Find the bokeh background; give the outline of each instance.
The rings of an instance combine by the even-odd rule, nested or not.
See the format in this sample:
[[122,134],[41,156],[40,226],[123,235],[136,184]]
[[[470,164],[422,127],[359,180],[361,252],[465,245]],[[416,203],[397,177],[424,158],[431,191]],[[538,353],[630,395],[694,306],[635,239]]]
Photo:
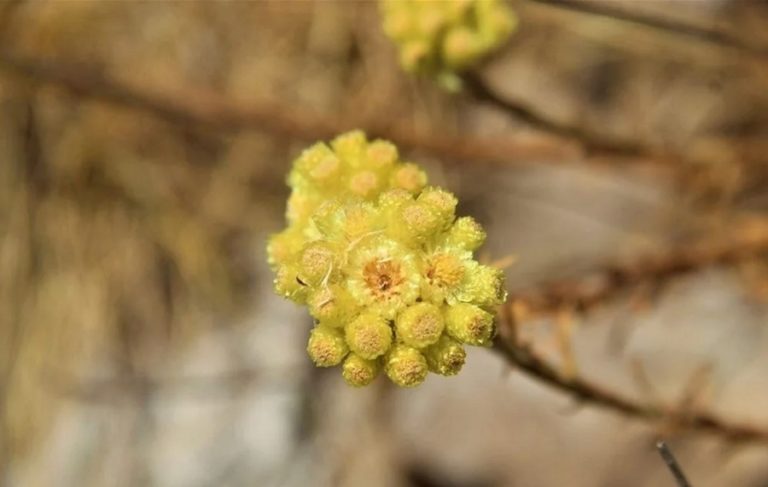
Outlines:
[[[454,94],[399,70],[396,49],[382,34],[376,2],[284,1],[178,2],[5,0],[0,6],[0,486],[610,486],[671,486],[675,483],[652,447],[657,437],[667,438],[694,486],[768,486],[768,441],[744,441],[715,430],[686,429],[672,419],[649,421],[571,395],[515,368],[494,350],[471,349],[465,369],[457,378],[432,377],[416,390],[397,390],[381,379],[363,391],[345,387],[337,371],[315,370],[303,352],[311,323],[306,311],[273,295],[264,239],[284,225],[285,177],[293,158],[309,143],[355,127],[396,141],[405,157],[425,165],[432,180],[458,193],[461,213],[475,215],[489,230],[484,259],[517,258],[506,271],[513,301],[567,279],[582,285],[614,262],[645,262],[637,256],[675,255],[691,243],[725,239],[768,226],[768,8],[761,0],[512,1],[520,26],[505,47],[467,74],[464,91]],[[730,423],[768,430],[768,264],[766,244],[662,276],[643,276],[588,307],[568,302],[517,314],[521,335],[565,377],[580,376],[635,402],[679,413],[705,412]]]

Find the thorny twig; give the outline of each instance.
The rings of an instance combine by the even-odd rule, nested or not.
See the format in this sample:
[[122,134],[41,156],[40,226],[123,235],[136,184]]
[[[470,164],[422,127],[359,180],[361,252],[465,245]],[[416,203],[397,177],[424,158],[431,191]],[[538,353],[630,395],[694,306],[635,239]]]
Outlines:
[[578,0],[528,0],[532,2],[582,13],[642,25],[657,30],[671,33],[697,40],[738,50],[751,55],[768,59],[768,50],[745,41],[727,32],[711,28],[707,28],[671,18],[667,18],[640,13],[614,2],[602,2]]
[[768,221],[762,218],[749,218],[721,232],[717,236],[683,244],[629,261],[614,263],[585,277],[554,282],[528,290],[513,293],[509,301],[516,309],[524,313],[554,313],[565,308],[583,312],[608,300],[637,285],[660,283],[679,275],[711,266],[740,262],[768,252]]
[[533,107],[523,102],[498,95],[478,74],[470,73],[462,77],[469,91],[477,100],[485,102],[504,111],[519,120],[533,127],[578,143],[589,154],[601,154],[614,156],[635,157],[644,158],[669,164],[690,163],[683,155],[667,153],[636,140],[621,139],[604,135],[600,133],[588,130],[581,125],[562,122],[550,118]]
[[749,220],[732,229],[725,238],[704,240],[685,245],[668,252],[639,259],[633,263],[610,266],[599,274],[602,278],[601,284],[594,286],[594,280],[581,281],[575,280],[543,287],[537,291],[513,296],[501,310],[499,332],[494,348],[507,358],[509,362],[527,374],[580,400],[599,405],[632,416],[650,420],[664,420],[677,427],[712,432],[733,440],[755,440],[768,442],[768,429],[748,424],[735,423],[709,414],[686,411],[681,407],[672,410],[658,405],[636,402],[575,374],[563,373],[538,355],[532,347],[517,338],[517,324],[527,316],[519,311],[521,304],[537,311],[559,311],[570,307],[583,310],[602,302],[633,285],[648,281],[662,281],[683,273],[693,271],[711,265],[737,261],[768,251],[768,224],[763,220]]
[[508,325],[504,324],[493,348],[501,353],[509,362],[525,373],[550,386],[560,390],[583,402],[604,407],[630,416],[653,421],[665,421],[681,429],[690,429],[713,433],[732,440],[768,442],[768,430],[749,424],[736,423],[705,413],[693,413],[686,411],[677,411],[651,404],[641,404],[600,386],[582,377],[576,376],[567,378],[533,351],[530,347],[517,341],[510,333]]
[[303,108],[273,102],[241,103],[212,91],[179,87],[171,92],[159,92],[130,84],[85,66],[19,56],[13,53],[0,51],[0,69],[45,84],[50,84],[77,95],[101,100],[150,113],[169,122],[221,132],[236,132],[242,130],[255,129],[279,136],[308,141],[328,139],[352,128],[362,128],[371,135],[388,139],[400,146],[420,151],[451,161],[485,162],[507,165],[537,161],[572,161],[580,157],[581,152],[578,146],[559,139],[551,140],[527,137],[476,137],[465,135],[459,137],[427,131],[404,124],[371,125],[359,127],[359,120],[342,120],[335,116],[314,114]]

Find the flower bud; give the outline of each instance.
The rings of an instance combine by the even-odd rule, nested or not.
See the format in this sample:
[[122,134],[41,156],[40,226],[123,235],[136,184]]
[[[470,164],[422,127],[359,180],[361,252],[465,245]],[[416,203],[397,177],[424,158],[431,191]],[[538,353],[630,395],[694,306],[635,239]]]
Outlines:
[[453,246],[469,251],[473,251],[480,247],[484,242],[486,237],[486,233],[475,219],[469,216],[464,216],[457,219],[447,233],[445,240],[446,245]]
[[406,344],[419,349],[436,343],[440,337],[443,331],[445,326],[442,314],[439,308],[433,304],[424,302],[411,305],[400,313],[395,321],[395,325],[398,338]]
[[452,193],[443,189],[434,187],[428,187],[421,192],[417,199],[417,201],[434,209],[440,220],[440,229],[444,230],[449,228],[455,219],[455,209],[458,201]]
[[294,266],[285,265],[278,268],[276,272],[276,276],[273,282],[275,291],[279,295],[297,303],[302,304],[306,302],[308,287],[299,280],[298,275],[298,269]]
[[418,202],[413,202],[405,205],[397,212],[395,217],[390,219],[389,224],[389,234],[394,238],[407,245],[413,246],[422,244],[439,233],[441,222],[440,215],[435,209],[428,205]]
[[381,193],[378,200],[378,206],[386,218],[391,219],[395,218],[400,209],[408,203],[413,202],[413,195],[405,189],[399,188],[394,188]]
[[334,327],[343,327],[357,314],[358,308],[355,302],[346,289],[339,285],[333,285],[320,288],[310,294],[308,298],[307,303],[310,313],[313,317],[323,324]]
[[507,295],[504,286],[504,275],[501,270],[488,266],[482,265],[478,265],[469,273],[465,283],[465,287],[464,292],[471,302],[483,307],[495,306],[503,303],[506,299]]
[[443,54],[446,65],[450,68],[456,70],[461,70],[472,64],[482,53],[485,47],[479,35],[466,27],[458,27],[451,30],[445,37],[443,43]]
[[311,332],[307,347],[308,354],[314,363],[320,367],[331,367],[339,364],[349,352],[347,345],[340,331],[323,325],[317,325]]
[[348,188],[350,192],[360,197],[368,199],[377,196],[380,192],[382,182],[379,176],[373,170],[363,170],[358,172],[357,172],[351,176],[348,184]]
[[347,384],[354,387],[362,387],[371,383],[378,374],[381,368],[378,361],[365,359],[351,352],[343,363],[342,370],[342,375]]
[[309,284],[314,285],[329,280],[336,264],[336,255],[332,248],[326,243],[322,241],[315,241],[306,245],[301,255],[299,262],[299,275],[300,279]]
[[330,188],[337,181],[341,171],[341,161],[337,156],[326,144],[319,142],[304,151],[295,162],[294,168],[289,177],[289,184],[301,186],[304,180],[316,186]]
[[397,385],[403,387],[414,387],[420,384],[425,380],[428,373],[428,366],[425,357],[417,350],[411,347],[404,345],[396,345],[385,358],[385,371],[388,377]]
[[394,170],[391,177],[391,185],[396,188],[401,188],[415,194],[422,190],[427,183],[427,175],[417,165],[410,163],[406,163]]
[[388,322],[379,316],[370,312],[364,312],[351,322],[347,324],[345,328],[346,336],[346,341],[352,351],[363,358],[368,359],[374,359],[384,354],[390,348],[392,341],[392,330]]
[[346,164],[352,167],[360,167],[363,163],[363,159],[367,145],[366,135],[360,130],[354,130],[338,136],[330,143],[337,156],[341,158]]
[[380,170],[389,169],[397,163],[398,159],[398,151],[395,145],[387,141],[381,140],[375,140],[368,145],[366,152],[368,166],[376,170]]
[[430,371],[445,376],[450,376],[458,374],[465,363],[466,353],[462,345],[446,335],[442,335],[437,343],[429,347],[423,352],[425,356]]
[[475,305],[466,303],[459,303],[454,305],[446,307],[445,315],[446,331],[452,337],[462,343],[481,346],[489,345],[495,333],[494,320],[493,315]]

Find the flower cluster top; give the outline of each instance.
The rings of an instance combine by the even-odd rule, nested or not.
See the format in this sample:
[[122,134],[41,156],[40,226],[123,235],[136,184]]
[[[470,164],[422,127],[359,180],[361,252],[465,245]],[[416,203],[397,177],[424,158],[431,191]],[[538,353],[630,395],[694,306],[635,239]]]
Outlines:
[[395,145],[381,140],[369,142],[360,130],[339,136],[328,145],[319,142],[304,151],[296,160],[287,180],[292,190],[287,207],[288,228],[270,238],[268,249],[269,262],[275,272],[275,289],[280,295],[307,306],[316,323],[310,335],[307,352],[316,365],[323,367],[342,365],[342,376],[351,386],[367,386],[381,370],[398,386],[411,387],[422,383],[430,371],[443,375],[456,375],[466,361],[463,345],[489,345],[495,333],[493,308],[506,300],[502,271],[476,262],[471,253],[483,243],[486,233],[472,217],[455,218],[456,197],[441,188],[427,186],[427,175],[416,164],[400,162]]
[[442,1],[408,0],[381,0],[380,4],[383,17],[384,31],[399,47],[401,64],[406,71],[434,75],[448,88],[458,88],[458,79],[454,73],[465,70],[504,42],[514,30],[517,24],[517,16],[500,0],[464,0]]

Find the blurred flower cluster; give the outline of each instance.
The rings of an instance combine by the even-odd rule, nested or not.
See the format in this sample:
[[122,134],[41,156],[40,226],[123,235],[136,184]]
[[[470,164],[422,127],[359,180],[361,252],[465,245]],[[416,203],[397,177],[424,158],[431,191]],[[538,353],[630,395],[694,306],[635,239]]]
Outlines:
[[368,142],[363,132],[355,131],[338,136],[329,146],[319,142],[303,152],[296,160],[287,181],[292,189],[287,208],[288,229],[271,237],[268,247],[269,261],[276,274],[275,289],[280,295],[306,306],[317,322],[309,337],[308,354],[319,367],[342,365],[343,378],[354,387],[368,385],[382,369],[395,384],[409,388],[423,382],[429,371],[446,376],[458,373],[466,360],[463,344],[488,345],[495,334],[493,308],[505,299],[502,271],[476,262],[471,253],[483,243],[486,233],[472,217],[455,217],[456,197],[441,188],[426,186],[427,176],[416,164],[400,162],[396,146],[381,140]]
[[421,1],[417,0],[381,0],[381,8],[385,32],[399,47],[401,64],[406,71],[435,75],[441,84],[448,89],[458,89],[459,80],[455,73],[466,69],[503,43],[515,29],[517,22],[516,15],[500,0],[488,0]]

